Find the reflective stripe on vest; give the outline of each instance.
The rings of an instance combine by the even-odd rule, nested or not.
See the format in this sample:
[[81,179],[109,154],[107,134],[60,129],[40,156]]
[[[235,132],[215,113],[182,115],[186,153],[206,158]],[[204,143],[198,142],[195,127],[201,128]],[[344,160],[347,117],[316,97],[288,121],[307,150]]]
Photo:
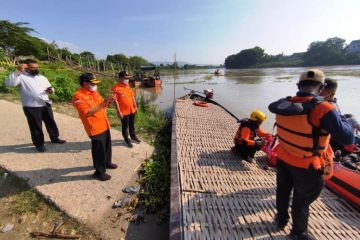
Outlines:
[[329,144],[330,136],[328,133],[310,124],[308,118],[308,114],[288,116],[278,115],[277,113],[276,117],[277,133],[279,140],[280,145],[289,153],[298,157],[307,157],[320,156],[324,151],[327,145]]

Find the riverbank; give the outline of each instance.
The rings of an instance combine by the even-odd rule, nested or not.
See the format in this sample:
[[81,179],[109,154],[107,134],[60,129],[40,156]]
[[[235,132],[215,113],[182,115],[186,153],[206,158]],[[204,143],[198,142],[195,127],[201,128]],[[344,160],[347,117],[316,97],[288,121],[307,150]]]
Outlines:
[[[136,124],[137,131],[141,139],[153,146],[154,154],[150,153],[145,153],[147,148],[141,147],[135,151],[141,151],[145,154],[134,168],[129,173],[134,175],[131,181],[126,182],[128,186],[132,186],[141,185],[139,193],[135,198],[136,204],[131,207],[130,211],[118,210],[110,211],[106,214],[109,221],[105,221],[104,224],[98,226],[98,229],[108,229],[107,232],[113,232],[110,236],[123,236],[127,239],[146,239],[148,235],[156,236],[160,239],[166,239],[168,234],[168,224],[169,178],[168,161],[170,154],[170,148],[165,143],[170,141],[170,135],[165,134],[170,122],[169,118],[161,111],[151,104],[144,97],[139,97],[138,100],[139,111],[137,115]],[[13,68],[0,70],[0,98],[19,104],[20,98],[17,89],[4,87],[3,82],[5,78]],[[63,113],[69,116],[77,117],[77,113],[69,101],[69,97],[63,96],[62,101],[54,101],[53,107],[54,112]],[[66,70],[72,73],[62,75],[61,69],[56,71],[48,78],[53,85],[54,79],[61,79],[68,77],[72,78],[66,80],[77,84],[76,72],[72,70]],[[115,109],[109,107],[108,114],[112,128],[116,129],[120,129],[120,121],[116,115]],[[139,214],[145,217],[145,222],[141,222],[140,226],[129,223],[133,214]],[[126,158],[126,148],[119,153],[113,155]],[[114,83],[110,80],[104,80],[105,84],[103,86],[109,88]],[[129,160],[140,157],[129,151]],[[60,88],[60,92],[55,99],[63,94],[65,88]],[[119,144],[115,139],[115,146],[121,146],[121,140]],[[27,129],[26,123],[24,123],[21,129]],[[26,118],[22,115],[17,118],[23,120]],[[109,202],[115,201],[117,197],[113,197]],[[82,134],[83,131],[82,125],[79,129]],[[121,189],[119,184],[117,184],[119,193]],[[10,214],[5,208],[4,213]],[[80,125],[80,119],[75,120]],[[65,121],[58,121],[58,125]],[[27,233],[22,232],[24,238]],[[41,196],[38,200],[44,200]],[[69,138],[65,136],[68,141],[69,144]],[[87,158],[91,156],[89,152]],[[108,90],[104,89],[102,90],[108,92]],[[26,140],[30,140],[29,136]],[[84,151],[83,147],[80,151]]]

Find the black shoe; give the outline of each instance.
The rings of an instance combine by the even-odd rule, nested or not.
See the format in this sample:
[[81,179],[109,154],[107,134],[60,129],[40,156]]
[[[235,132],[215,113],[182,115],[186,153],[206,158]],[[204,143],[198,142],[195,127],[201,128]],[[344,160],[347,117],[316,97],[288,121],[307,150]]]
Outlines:
[[248,156],[243,159],[249,163],[253,163],[254,161],[254,159],[252,157]]
[[310,234],[306,232],[304,233],[299,233],[301,234],[293,233],[293,232],[289,234],[288,237],[293,240],[316,240],[316,238]]
[[106,167],[108,169],[117,169],[118,168],[117,164],[111,163],[112,164],[107,164]]
[[62,144],[66,143],[66,140],[65,140],[58,138],[50,141],[53,143],[60,144]]
[[46,150],[45,146],[43,145],[39,146],[36,146],[36,150],[39,152],[45,152]]
[[132,136],[131,141],[136,143],[139,144],[141,143],[141,139],[140,141],[137,137],[133,137]]
[[288,222],[288,219],[282,220],[282,219],[280,220],[276,215],[274,221],[274,222],[276,226],[277,229],[279,230],[283,230],[286,226]]
[[111,179],[111,176],[105,173],[101,174],[95,171],[95,174],[94,172],[93,177],[97,179],[102,181],[106,181]]
[[133,145],[130,140],[125,140],[125,145],[130,148],[134,147],[133,146]]
[[237,155],[238,155],[238,151],[237,151],[236,147],[231,147],[231,149],[230,149],[232,153],[232,154]]

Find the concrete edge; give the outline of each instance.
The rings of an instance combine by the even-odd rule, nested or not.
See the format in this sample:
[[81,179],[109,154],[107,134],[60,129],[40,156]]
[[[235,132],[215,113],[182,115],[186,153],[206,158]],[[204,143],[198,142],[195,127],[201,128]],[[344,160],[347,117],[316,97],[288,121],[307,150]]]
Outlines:
[[171,147],[171,172],[170,195],[170,210],[169,233],[169,240],[180,240],[184,239],[183,236],[182,212],[181,195],[180,191],[181,191],[180,181],[179,166],[177,156],[177,151],[176,130],[176,101],[174,105],[172,124]]

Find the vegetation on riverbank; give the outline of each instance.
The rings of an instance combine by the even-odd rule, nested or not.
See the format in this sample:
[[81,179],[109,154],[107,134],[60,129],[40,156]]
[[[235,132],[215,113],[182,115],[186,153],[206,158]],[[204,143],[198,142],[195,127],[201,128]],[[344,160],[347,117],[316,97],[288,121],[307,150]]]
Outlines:
[[82,239],[96,239],[95,234],[72,219],[52,205],[47,202],[35,191],[29,187],[25,181],[6,172],[4,169],[0,168],[0,205],[2,206],[0,210],[0,230],[7,224],[14,224],[14,229],[6,235],[12,239],[24,239],[24,233],[29,234],[32,232],[39,232],[50,233],[58,225],[57,233],[69,235],[80,235]]
[[326,41],[315,41],[310,44],[306,52],[302,53],[295,53],[289,56],[282,54],[274,55],[266,54],[264,49],[257,46],[253,48],[240,51],[239,53],[228,56],[225,60],[225,67],[229,69],[248,68],[283,67],[321,66],[344,65],[360,64],[360,55],[346,52],[346,47],[345,40],[337,37],[327,39]]

